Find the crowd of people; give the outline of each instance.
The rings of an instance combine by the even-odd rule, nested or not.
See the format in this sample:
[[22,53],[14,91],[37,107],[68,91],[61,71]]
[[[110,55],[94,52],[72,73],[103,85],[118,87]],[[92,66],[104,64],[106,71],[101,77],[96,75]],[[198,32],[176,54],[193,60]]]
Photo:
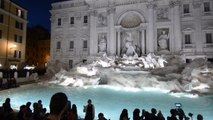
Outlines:
[[[47,114],[46,108],[43,108],[42,101],[38,99],[38,102],[33,103],[33,110],[31,110],[30,105],[31,107],[31,102],[27,102],[25,105],[21,105],[19,111],[15,112],[14,111],[11,107],[10,102],[10,98],[7,98],[0,108],[0,120],[95,120],[95,107],[92,103],[92,100],[90,99],[86,102],[88,103],[84,108],[85,115],[84,119],[83,119],[78,116],[77,108],[78,107],[74,104],[71,105],[71,101],[69,101],[67,96],[65,93],[59,92],[54,94],[51,98],[49,106],[50,111]],[[149,112],[144,109],[142,110],[140,115],[140,109],[136,108],[133,112],[133,117],[131,118],[130,119],[128,111],[127,109],[123,109],[120,115],[120,116],[119,120],[171,120],[193,120],[193,115],[194,114],[190,113],[187,115],[184,113],[183,109],[179,108],[173,109],[170,110],[171,115],[166,118],[164,116],[161,111],[157,112],[158,111],[154,108],[151,109],[151,112]],[[99,113],[98,116],[98,120],[109,120],[111,119],[106,119],[103,113]],[[203,116],[201,114],[197,114],[197,119],[194,119],[195,120],[203,120]]]

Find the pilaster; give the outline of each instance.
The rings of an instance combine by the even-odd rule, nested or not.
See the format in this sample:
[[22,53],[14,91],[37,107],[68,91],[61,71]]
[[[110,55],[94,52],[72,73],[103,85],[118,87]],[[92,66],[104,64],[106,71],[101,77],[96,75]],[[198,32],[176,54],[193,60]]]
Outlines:
[[109,20],[108,19],[109,23],[108,26],[109,40],[108,38],[109,42],[109,51],[110,53],[108,54],[113,55],[116,53],[116,46],[115,41],[116,43],[115,39],[115,35],[114,20],[115,8],[114,7],[110,7],[107,11],[109,18],[108,16]]
[[118,30],[117,33],[117,55],[120,56],[121,46],[120,48],[121,43],[120,38],[120,30]]
[[148,14],[148,38],[146,46],[147,46],[147,53],[154,52],[154,9],[156,6],[157,5],[152,2],[150,2],[147,4]]
[[170,6],[173,14],[172,15],[172,22],[173,22],[172,26],[174,34],[174,39],[172,39],[173,44],[172,47],[173,45],[172,49],[174,50],[171,50],[172,52],[179,53],[181,50],[182,41],[181,30],[180,9],[180,4],[181,6],[180,2],[181,4],[180,0],[174,0],[170,2]]
[[142,55],[146,54],[145,53],[145,30],[142,29],[140,32],[141,32],[141,45],[142,49],[141,47],[142,51],[141,49],[142,52]]
[[89,43],[90,47],[89,45],[90,50],[89,48],[89,54],[90,56],[94,56],[96,54],[97,48],[97,41],[95,35],[96,37],[96,24],[95,26],[96,21],[95,17],[97,13],[95,10],[91,10],[90,13],[90,39]]
[[194,12],[193,10],[194,14],[194,16],[195,20],[194,18],[195,32],[195,39],[196,43],[195,41],[196,47],[196,51],[198,54],[202,52],[203,50],[203,46],[202,35],[201,22],[202,24],[201,19],[201,12],[200,10],[201,6],[201,2],[199,1],[195,1],[193,4]]

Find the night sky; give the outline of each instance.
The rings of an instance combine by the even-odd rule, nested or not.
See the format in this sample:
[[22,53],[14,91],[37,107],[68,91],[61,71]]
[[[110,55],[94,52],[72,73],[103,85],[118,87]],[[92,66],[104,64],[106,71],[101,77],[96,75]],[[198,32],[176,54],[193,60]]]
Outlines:
[[50,12],[49,12],[51,9],[51,3],[62,1],[65,1],[63,0],[10,0],[12,1],[19,5],[20,6],[28,10],[28,27],[32,27],[35,26],[40,25],[47,29],[49,32],[50,30]]

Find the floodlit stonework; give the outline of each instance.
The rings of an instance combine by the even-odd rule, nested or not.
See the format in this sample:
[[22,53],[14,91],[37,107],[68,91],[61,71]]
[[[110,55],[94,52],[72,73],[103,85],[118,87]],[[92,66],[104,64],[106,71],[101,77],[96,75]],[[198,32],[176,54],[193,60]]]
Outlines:
[[59,61],[68,65],[71,67],[76,64],[87,60],[88,61],[92,60],[95,56],[99,56],[106,52],[109,55],[123,56],[124,55],[133,55],[137,53],[139,56],[146,55],[149,53],[162,54],[173,54],[182,55],[187,61],[198,57],[205,57],[209,60],[213,59],[213,0],[68,0],[68,1],[53,3],[51,13],[51,62]]

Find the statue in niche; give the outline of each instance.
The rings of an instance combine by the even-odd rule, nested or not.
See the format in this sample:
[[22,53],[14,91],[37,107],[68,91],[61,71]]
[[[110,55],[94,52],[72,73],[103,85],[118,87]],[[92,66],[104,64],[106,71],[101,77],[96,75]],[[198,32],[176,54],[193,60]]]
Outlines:
[[157,19],[159,20],[163,20],[168,19],[168,8],[160,8],[159,10],[158,8],[157,15]]
[[106,26],[107,25],[107,21],[105,16],[103,14],[99,14],[98,19],[98,25],[101,26]]
[[98,52],[100,53],[101,52],[105,52],[106,54],[107,50],[107,42],[106,35],[105,34],[101,34],[99,35],[98,44]]
[[132,34],[130,32],[126,32],[126,36],[124,40],[125,40],[125,46],[126,50],[125,55],[130,56],[138,55],[137,54],[135,50],[135,46],[133,45]]
[[164,29],[158,39],[158,42],[159,50],[169,50],[168,46],[168,42],[169,38],[165,30]]

